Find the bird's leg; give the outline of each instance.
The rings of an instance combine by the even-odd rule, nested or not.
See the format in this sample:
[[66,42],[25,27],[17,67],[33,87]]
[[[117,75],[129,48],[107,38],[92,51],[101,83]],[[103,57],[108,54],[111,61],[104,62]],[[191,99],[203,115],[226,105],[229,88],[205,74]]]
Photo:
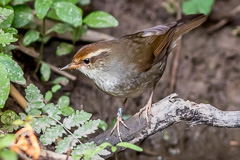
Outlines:
[[141,109],[140,110],[139,117],[143,112],[144,111],[146,110],[145,114],[147,121],[148,124],[150,121],[149,115],[153,117],[153,115],[151,111],[152,105],[152,99],[155,86],[154,84],[153,89],[151,93],[150,97],[146,105]]
[[[125,123],[124,122],[122,118],[122,114],[123,110],[120,106],[120,108],[118,108],[117,116],[117,120],[113,128],[110,133],[111,136],[115,129],[116,130],[117,129],[118,136],[120,141],[122,142],[122,133],[120,131],[120,124],[121,124],[126,128],[129,130],[129,129]],[[123,105],[124,106],[127,100],[128,99],[125,99]]]

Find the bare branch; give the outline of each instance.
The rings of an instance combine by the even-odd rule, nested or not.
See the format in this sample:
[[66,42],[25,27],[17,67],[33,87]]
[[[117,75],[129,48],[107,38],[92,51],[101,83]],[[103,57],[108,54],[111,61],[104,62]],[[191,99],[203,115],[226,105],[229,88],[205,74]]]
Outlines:
[[[141,141],[157,132],[162,131],[172,125],[183,121],[187,122],[191,126],[202,124],[216,127],[235,128],[240,128],[240,111],[222,111],[209,104],[197,104],[188,100],[186,101],[180,98],[176,98],[177,94],[173,94],[154,104],[153,103],[152,112],[154,116],[151,118],[150,125],[147,125],[146,120],[142,116],[144,113],[139,117],[139,112],[127,120],[125,122],[130,129],[128,131],[125,127],[121,126],[120,129],[122,132],[122,140],[132,143],[136,143]],[[111,128],[105,132],[90,140],[95,142],[98,146],[99,145],[104,142],[108,142],[115,146],[119,141],[118,136],[115,131],[111,137],[110,134]],[[54,155],[54,158],[56,153],[47,150],[47,155],[45,150],[41,150],[41,157],[44,158],[47,156],[50,157]],[[67,155],[59,154],[59,159],[66,158]],[[111,154],[104,157],[105,158],[111,157],[115,154],[111,152]],[[118,152],[125,149],[117,149],[117,153]]]
[[[190,126],[202,124],[216,127],[235,128],[240,128],[240,111],[222,111],[209,104],[197,104],[188,100],[186,101],[180,98],[176,98],[177,94],[173,94],[154,104],[153,103],[152,112],[154,116],[153,118],[152,116],[150,125],[147,125],[146,121],[141,115],[139,118],[139,112],[126,121],[127,126],[130,128],[130,131],[121,126],[120,129],[122,132],[122,137],[123,141],[132,142],[130,143],[135,143],[139,142],[153,134],[157,132],[161,131],[170,126],[174,124],[183,121],[189,122]],[[117,134],[118,133],[114,133],[111,137],[110,134],[110,129],[91,140],[98,144],[98,145],[104,142],[108,142],[112,144],[112,145],[116,145],[119,141]],[[104,158],[112,157],[113,153],[112,153]]]

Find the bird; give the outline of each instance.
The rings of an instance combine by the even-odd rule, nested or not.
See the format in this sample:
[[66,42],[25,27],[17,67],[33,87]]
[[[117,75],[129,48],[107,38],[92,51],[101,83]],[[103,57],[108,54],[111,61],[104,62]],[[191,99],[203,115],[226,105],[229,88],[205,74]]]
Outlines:
[[111,134],[117,129],[119,140],[122,141],[121,134],[119,127],[122,124],[129,129],[122,119],[123,108],[126,103],[128,98],[133,98],[138,96],[145,92],[146,90],[151,89],[152,91],[148,101],[144,107],[140,110],[140,114],[145,111],[145,117],[148,123],[151,116],[153,116],[151,112],[152,100],[153,95],[156,84],[162,76],[166,66],[169,53],[171,52],[176,45],[178,40],[185,34],[191,30],[197,27],[207,20],[207,16],[203,14],[191,14],[193,15],[188,15],[179,20],[164,25],[160,25],[150,28],[142,30],[132,34],[126,35],[120,38],[93,43],[80,48],[78,52],[74,56],[72,62],[61,69],[61,70],[70,69],[77,69],[91,79],[95,83],[98,88],[107,94],[119,98],[124,98],[123,105],[118,110],[117,117],[117,121],[111,132]]

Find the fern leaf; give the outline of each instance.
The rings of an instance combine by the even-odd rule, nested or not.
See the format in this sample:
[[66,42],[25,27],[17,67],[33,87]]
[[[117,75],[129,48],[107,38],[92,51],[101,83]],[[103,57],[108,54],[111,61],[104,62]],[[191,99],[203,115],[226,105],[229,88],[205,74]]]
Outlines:
[[28,100],[26,112],[30,112],[33,109],[40,109],[46,105],[43,102],[43,96],[44,95],[40,94],[40,91],[35,85],[31,84],[26,88],[28,89],[25,89],[26,94],[25,98]]
[[56,120],[60,120],[62,118],[59,116],[61,113],[61,111],[52,103],[45,105],[42,109],[43,112],[48,114],[49,117],[51,117]]
[[78,159],[82,158],[84,154],[87,149],[89,150],[93,150],[97,147],[95,143],[93,141],[91,142],[86,143],[78,145],[77,145],[71,153],[71,155],[74,159]]
[[57,146],[56,147],[56,152],[59,153],[65,153],[70,149],[71,149],[75,146],[76,146],[77,141],[78,143],[77,139],[76,139],[71,135],[67,137],[66,137],[60,141],[59,142]]
[[70,129],[71,127],[80,126],[82,124],[83,124],[90,119],[92,115],[91,114],[86,112],[82,110],[79,112],[77,109],[76,113],[63,120],[63,124],[66,128]]
[[57,125],[51,128],[48,128],[44,134],[40,137],[40,141],[45,145],[47,145],[51,144],[56,141],[56,140],[58,137],[62,137],[63,134],[67,134],[66,133],[65,131],[61,125]]
[[55,121],[49,117],[44,115],[42,117],[38,118],[34,118],[34,120],[31,124],[31,125],[34,129],[35,132],[39,134],[41,131],[44,132],[45,132],[46,128],[50,127],[52,125],[56,125],[56,121]]
[[95,130],[97,130],[100,122],[100,120],[91,120],[85,123],[80,127],[76,130],[74,131],[74,135],[78,138],[87,137],[87,135],[94,133],[95,133]]

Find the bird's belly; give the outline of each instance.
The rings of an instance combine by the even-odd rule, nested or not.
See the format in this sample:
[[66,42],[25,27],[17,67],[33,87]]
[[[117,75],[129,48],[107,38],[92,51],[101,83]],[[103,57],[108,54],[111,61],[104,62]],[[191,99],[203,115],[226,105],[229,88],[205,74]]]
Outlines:
[[148,89],[153,87],[154,83],[155,85],[161,77],[164,69],[165,67],[165,63],[161,63],[157,64],[147,71],[143,73],[135,74],[137,73],[131,73],[124,77],[116,77],[113,75],[102,75],[98,77],[97,82],[95,79],[94,82],[103,92],[116,97],[125,98],[130,98],[137,97]]

